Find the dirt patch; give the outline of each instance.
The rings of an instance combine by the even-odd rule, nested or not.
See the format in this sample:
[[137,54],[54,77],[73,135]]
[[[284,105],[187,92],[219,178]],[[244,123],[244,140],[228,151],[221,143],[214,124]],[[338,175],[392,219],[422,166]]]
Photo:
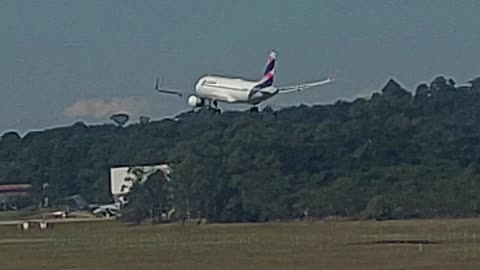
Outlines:
[[441,242],[439,241],[428,240],[422,239],[419,239],[415,240],[381,240],[364,242],[352,243],[346,245],[357,246],[380,245],[403,245],[407,244],[416,245],[422,244],[423,245],[434,245],[441,244]]

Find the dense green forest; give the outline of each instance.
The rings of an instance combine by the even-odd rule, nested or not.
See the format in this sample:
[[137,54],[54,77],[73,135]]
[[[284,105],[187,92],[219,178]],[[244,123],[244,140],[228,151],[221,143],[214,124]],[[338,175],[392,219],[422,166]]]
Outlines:
[[49,182],[48,196],[52,200],[79,193],[91,201],[109,201],[109,168],[116,165],[170,163],[175,171],[171,176],[177,213],[183,213],[187,207],[195,214],[217,221],[254,221],[296,218],[305,214],[315,217],[344,216],[359,218],[409,218],[446,216],[450,217],[477,215],[480,210],[480,79],[471,80],[470,85],[457,87],[452,79],[437,77],[429,84],[420,84],[413,93],[405,90],[397,82],[390,80],[381,91],[366,98],[359,98],[351,102],[339,101],[334,104],[308,107],[303,105],[274,112],[265,110],[257,114],[246,112],[228,112],[213,114],[206,110],[181,114],[174,119],[131,124],[123,128],[110,124],[91,126],[78,122],[72,126],[28,133],[22,138],[15,132],[6,132],[0,141],[0,182],[32,182],[37,198],[43,182]]

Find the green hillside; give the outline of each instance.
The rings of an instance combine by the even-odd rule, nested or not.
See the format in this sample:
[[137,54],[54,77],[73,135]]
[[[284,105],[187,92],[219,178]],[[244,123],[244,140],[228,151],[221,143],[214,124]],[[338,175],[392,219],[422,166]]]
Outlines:
[[0,182],[30,182],[38,192],[42,183],[49,182],[48,194],[51,200],[78,193],[93,201],[109,201],[109,168],[118,165],[169,162],[174,168],[175,203],[179,213],[188,206],[192,211],[210,219],[220,221],[254,221],[295,218],[307,213],[313,217],[338,216],[387,219],[442,216],[451,217],[476,215],[480,210],[480,79],[473,80],[470,86],[456,87],[454,80],[438,77],[429,84],[420,84],[413,93],[405,90],[391,79],[381,91],[367,98],[359,98],[352,102],[339,101],[331,105],[294,107],[274,112],[268,110],[255,114],[247,112],[226,112],[220,115],[205,111],[181,114],[174,120],[170,119],[141,124],[132,124],[123,128],[112,125],[88,126],[80,122],[72,126],[30,133],[21,138],[14,132],[5,133],[0,141]]

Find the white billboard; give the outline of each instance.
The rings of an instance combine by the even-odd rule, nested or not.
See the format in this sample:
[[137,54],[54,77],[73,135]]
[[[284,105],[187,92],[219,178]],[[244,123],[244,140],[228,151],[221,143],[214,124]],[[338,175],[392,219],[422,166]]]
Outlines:
[[133,178],[141,182],[145,182],[151,174],[155,173],[160,170],[167,175],[171,173],[172,171],[169,165],[165,164],[158,164],[160,165],[142,166],[135,166],[115,167],[110,169],[110,176],[111,192],[113,196],[120,196],[129,193],[131,188],[133,184]]

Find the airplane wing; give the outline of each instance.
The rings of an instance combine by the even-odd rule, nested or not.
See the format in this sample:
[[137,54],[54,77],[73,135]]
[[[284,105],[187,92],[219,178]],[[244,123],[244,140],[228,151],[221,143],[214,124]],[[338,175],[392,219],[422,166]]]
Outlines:
[[334,81],[334,78],[331,76],[326,79],[321,81],[317,81],[303,84],[293,85],[291,86],[277,87],[278,93],[281,94],[294,92],[301,91],[308,88],[324,85],[330,83]]
[[157,77],[155,84],[155,90],[160,93],[167,94],[176,95],[180,97],[184,96],[185,95],[191,94],[191,92],[179,90],[173,89],[164,88],[160,86],[160,81]]

